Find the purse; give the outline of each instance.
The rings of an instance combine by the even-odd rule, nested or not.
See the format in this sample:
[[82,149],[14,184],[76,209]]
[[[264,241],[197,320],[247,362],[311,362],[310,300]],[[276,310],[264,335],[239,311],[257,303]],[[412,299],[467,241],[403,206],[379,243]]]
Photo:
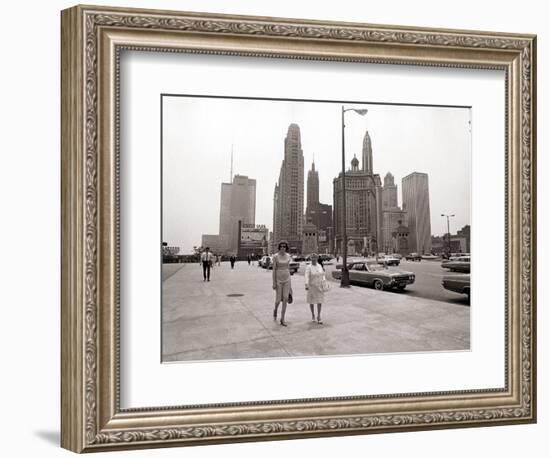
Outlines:
[[323,278],[320,284],[320,288],[322,292],[326,293],[326,292],[330,291],[331,287],[329,282],[325,279],[327,278]]
[[293,302],[293,298],[292,291],[290,291],[288,296],[287,303],[288,304],[292,304]]

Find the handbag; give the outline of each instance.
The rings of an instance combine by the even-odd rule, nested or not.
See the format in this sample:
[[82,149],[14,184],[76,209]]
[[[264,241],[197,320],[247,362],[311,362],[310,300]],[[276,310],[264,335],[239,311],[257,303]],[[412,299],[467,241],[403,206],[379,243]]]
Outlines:
[[293,303],[293,299],[292,290],[290,290],[287,301],[287,304],[291,304]]
[[329,291],[330,291],[331,287],[328,281],[323,277],[322,282],[321,280],[320,287],[321,291],[325,293]]

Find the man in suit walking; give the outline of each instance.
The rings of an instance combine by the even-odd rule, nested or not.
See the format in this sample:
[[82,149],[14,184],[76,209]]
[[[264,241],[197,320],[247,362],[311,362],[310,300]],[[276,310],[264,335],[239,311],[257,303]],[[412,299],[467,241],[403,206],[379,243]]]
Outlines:
[[210,281],[210,276],[211,268],[213,261],[214,257],[212,253],[210,252],[209,247],[206,247],[204,251],[201,255],[201,260],[203,271],[203,276],[204,280],[202,281]]

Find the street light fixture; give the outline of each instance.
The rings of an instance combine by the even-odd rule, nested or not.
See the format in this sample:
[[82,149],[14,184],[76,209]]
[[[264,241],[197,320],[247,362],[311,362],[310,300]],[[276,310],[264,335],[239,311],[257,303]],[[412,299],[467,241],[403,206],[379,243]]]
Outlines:
[[345,131],[344,114],[349,111],[353,111],[362,116],[366,115],[368,111],[367,109],[359,109],[351,108],[345,109],[342,104],[341,110],[342,138],[342,205],[343,221],[342,225],[343,235],[343,261],[341,281],[340,287],[350,287],[349,273],[347,263],[347,237],[346,220],[347,219],[346,204],[345,169]]
[[453,214],[449,215],[445,214],[441,214],[442,217],[446,217],[447,219],[447,226],[448,232],[447,230],[448,238],[448,254],[450,257],[451,249],[451,242],[450,225],[449,220],[450,218],[456,216]]

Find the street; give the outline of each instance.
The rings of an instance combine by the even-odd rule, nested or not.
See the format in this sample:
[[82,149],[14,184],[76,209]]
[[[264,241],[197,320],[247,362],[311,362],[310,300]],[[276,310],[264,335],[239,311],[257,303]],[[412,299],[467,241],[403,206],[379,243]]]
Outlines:
[[[449,270],[441,268],[441,261],[423,260],[419,262],[407,261],[403,259],[398,267],[392,266],[387,269],[392,270],[398,270],[412,272],[416,275],[414,284],[410,285],[402,292],[395,290],[384,291],[388,294],[396,294],[442,301],[454,304],[463,305],[470,305],[467,296],[449,291],[443,288],[442,283],[443,276],[450,274]],[[324,265],[327,273],[327,278],[333,279],[331,273],[335,269],[336,263],[335,258]],[[298,274],[304,275],[306,262],[301,264]]]
[[[289,327],[283,327],[272,317],[274,297],[271,271],[240,261],[231,269],[227,261],[213,268],[210,282],[204,282],[199,264],[163,264],[162,311],[162,358],[164,362],[250,358],[268,358],[306,356],[365,354],[380,353],[470,350],[470,308],[453,300],[438,301],[407,293],[394,293],[356,286],[341,289],[336,282],[331,282],[332,288],[326,295],[322,310],[323,325],[312,322],[305,296],[304,267],[292,277],[293,303],[288,305],[286,319]],[[421,286],[418,293],[433,290],[439,281],[435,276],[426,286]],[[418,262],[415,269],[437,272],[435,264],[418,267]]]

